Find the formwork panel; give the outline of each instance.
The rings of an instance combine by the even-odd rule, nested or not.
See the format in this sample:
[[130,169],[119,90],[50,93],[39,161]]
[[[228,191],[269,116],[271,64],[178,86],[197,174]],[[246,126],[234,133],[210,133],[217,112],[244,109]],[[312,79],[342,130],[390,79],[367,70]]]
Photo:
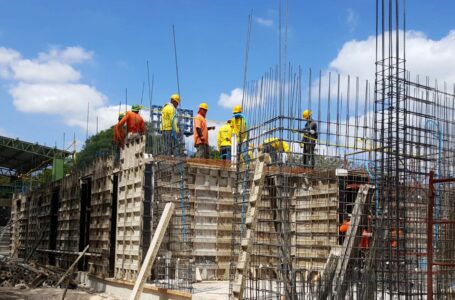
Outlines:
[[145,170],[144,163],[144,158],[145,142],[143,137],[135,139],[130,139],[122,150],[120,156],[120,169],[118,175],[118,194],[117,217],[116,249],[115,270],[114,276],[118,279],[133,281],[136,279],[142,260],[143,252],[148,250],[143,248],[142,241],[144,236],[143,232],[144,224],[143,220],[144,212],[144,174]]

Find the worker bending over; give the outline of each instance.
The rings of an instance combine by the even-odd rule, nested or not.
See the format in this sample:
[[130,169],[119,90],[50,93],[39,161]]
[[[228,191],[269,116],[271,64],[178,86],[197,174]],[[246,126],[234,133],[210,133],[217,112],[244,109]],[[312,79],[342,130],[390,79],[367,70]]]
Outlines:
[[271,161],[272,163],[277,162],[279,162],[286,163],[287,161],[290,150],[289,144],[286,142],[274,137],[272,137],[264,140],[263,144],[259,146],[259,150],[270,155]]
[[231,125],[232,121],[228,120],[226,124],[222,126],[219,130],[217,138],[218,148],[220,152],[220,158],[223,160],[231,160],[231,145],[232,133],[233,131]]
[[180,98],[179,94],[173,94],[170,98],[170,102],[164,105],[161,112],[161,127],[160,129],[162,133],[165,150],[164,151],[166,155],[177,155],[179,152],[178,142],[182,140],[181,139],[180,130],[178,126],[178,121],[177,108],[180,102]]
[[249,150],[248,143],[248,139],[247,124],[246,119],[242,112],[242,108],[240,105],[236,105],[233,109],[233,117],[231,122],[231,126],[233,130],[233,134],[235,134],[237,139],[238,147],[240,156],[247,165],[250,159],[248,154]]
[[196,154],[196,158],[200,158],[209,159],[209,148],[208,135],[208,131],[216,128],[207,126],[206,116],[208,109],[208,105],[205,103],[201,103],[199,106],[199,110],[197,115],[194,121],[194,141],[196,149],[197,149]]
[[114,125],[113,130],[113,140],[115,155],[115,162],[119,161],[120,157],[120,149],[123,148],[124,144],[125,134],[124,125],[120,126],[119,123],[123,118],[124,117],[124,113],[119,113],[118,118],[118,123]]
[[314,168],[315,162],[314,152],[316,144],[318,137],[317,124],[312,118],[312,114],[311,110],[305,110],[303,113],[303,119],[307,121],[303,130],[303,138],[302,142],[303,152],[303,164],[307,167]]
[[119,113],[118,117],[118,121],[116,125],[114,125],[113,131],[114,137],[113,135],[114,144],[119,147],[123,147],[124,143],[125,133],[124,126],[119,126],[119,122],[122,120],[125,115],[124,113]]
[[145,128],[144,121],[139,112],[141,108],[141,106],[136,104],[132,106],[132,110],[127,112],[125,116],[118,122],[117,126],[120,128],[126,123],[128,137],[129,139],[134,138],[145,133]]

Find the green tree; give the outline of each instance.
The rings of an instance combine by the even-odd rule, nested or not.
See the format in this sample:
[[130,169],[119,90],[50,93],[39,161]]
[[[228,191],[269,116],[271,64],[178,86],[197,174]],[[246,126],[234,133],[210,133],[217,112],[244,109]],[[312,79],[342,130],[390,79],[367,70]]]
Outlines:
[[214,146],[210,146],[209,153],[209,158],[214,159],[220,159],[220,153]]
[[97,134],[92,136],[88,139],[86,141],[81,151],[77,153],[76,158],[77,156],[77,166],[82,167],[88,165],[95,157],[111,154],[113,153],[113,127],[102,131]]

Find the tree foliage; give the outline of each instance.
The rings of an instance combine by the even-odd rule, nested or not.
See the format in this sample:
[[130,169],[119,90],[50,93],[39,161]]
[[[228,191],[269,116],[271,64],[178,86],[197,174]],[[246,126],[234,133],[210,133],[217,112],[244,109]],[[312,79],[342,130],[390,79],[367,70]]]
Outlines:
[[90,137],[85,143],[81,151],[77,153],[77,166],[82,167],[87,165],[95,158],[101,156],[107,155],[113,153],[113,127],[102,131],[97,134]]

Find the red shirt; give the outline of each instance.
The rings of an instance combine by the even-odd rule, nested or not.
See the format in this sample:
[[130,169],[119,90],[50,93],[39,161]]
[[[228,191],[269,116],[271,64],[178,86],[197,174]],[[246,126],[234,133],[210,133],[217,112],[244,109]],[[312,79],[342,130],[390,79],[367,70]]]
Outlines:
[[123,146],[124,142],[125,135],[123,127],[118,124],[116,124],[113,129],[114,133],[114,138],[113,136],[114,142],[114,143],[119,144],[117,145]]
[[128,111],[124,117],[122,119],[117,125],[121,128],[126,121],[127,127],[127,132],[130,133],[137,133],[144,134],[145,130],[144,120],[143,119],[140,115],[141,114],[129,111]]

